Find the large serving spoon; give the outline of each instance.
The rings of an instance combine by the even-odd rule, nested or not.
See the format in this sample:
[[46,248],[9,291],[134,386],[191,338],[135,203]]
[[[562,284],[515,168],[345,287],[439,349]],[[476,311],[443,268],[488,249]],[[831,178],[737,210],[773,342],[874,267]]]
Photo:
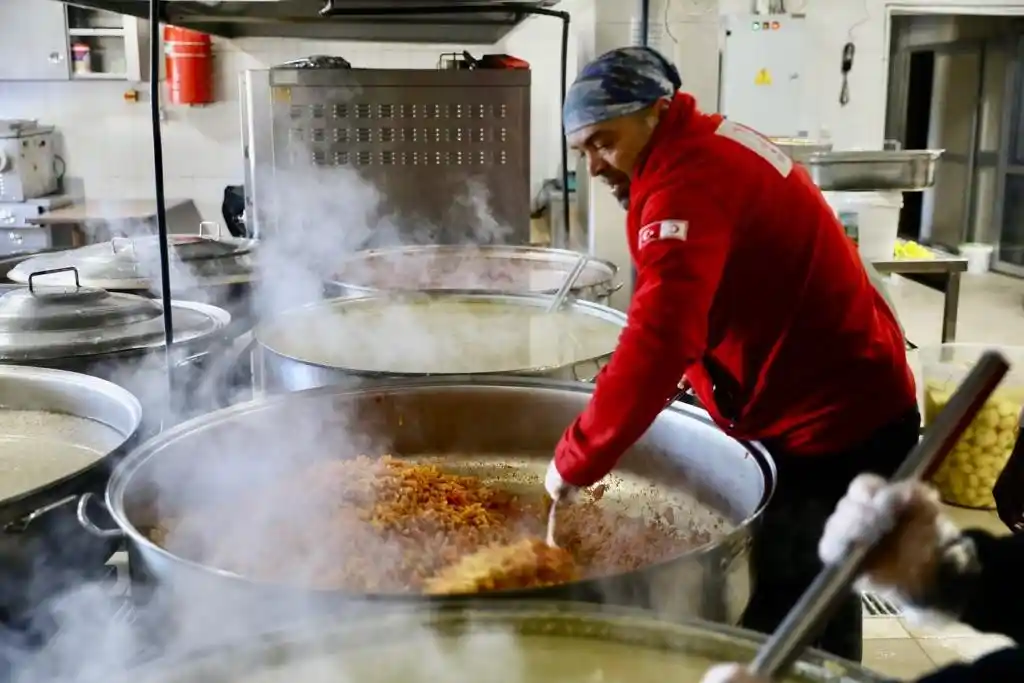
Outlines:
[[[862,570],[866,558],[876,545],[884,540],[884,536],[871,543],[861,544],[850,549],[841,562],[825,566],[811,585],[758,652],[748,668],[751,675],[772,680],[785,674],[830,616]],[[925,478],[952,449],[1010,368],[1003,355],[990,351],[985,353],[963,381],[934,421],[925,431],[921,440],[893,476],[893,481]]]

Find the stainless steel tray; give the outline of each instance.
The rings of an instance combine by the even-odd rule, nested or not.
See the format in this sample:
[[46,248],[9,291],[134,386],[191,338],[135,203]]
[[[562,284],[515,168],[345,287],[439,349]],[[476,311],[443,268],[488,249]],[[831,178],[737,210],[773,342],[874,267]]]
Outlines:
[[825,152],[813,154],[803,163],[807,167],[814,182],[824,191],[869,191],[880,190],[919,191],[932,186],[935,182],[937,164],[944,150],[907,150],[903,151],[859,151]]
[[832,143],[808,138],[771,138],[771,140],[777,147],[791,158],[798,163],[804,163],[813,155],[819,153],[828,152],[832,150]]

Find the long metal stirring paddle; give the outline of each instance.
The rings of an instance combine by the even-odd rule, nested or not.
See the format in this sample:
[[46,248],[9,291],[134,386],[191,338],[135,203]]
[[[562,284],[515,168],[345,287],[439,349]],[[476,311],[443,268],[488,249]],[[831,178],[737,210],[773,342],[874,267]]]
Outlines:
[[547,312],[551,313],[560,309],[564,303],[572,289],[582,273],[589,259],[586,254],[581,254],[577,262],[564,281],[547,308]]
[[[546,310],[547,313],[552,313],[561,309],[573,287],[585,268],[589,259],[586,254],[581,254],[578,260],[565,279]],[[554,539],[558,498],[553,498],[549,510],[546,537],[546,544],[552,547],[557,547]]]
[[[867,556],[880,539],[873,544],[863,544],[852,548],[840,563],[825,566],[783,621],[758,652],[747,669],[752,675],[773,680],[789,669],[852,585],[862,568]],[[914,448],[893,476],[893,481],[923,478],[948,454],[1010,368],[1003,355],[990,351],[984,353]]]

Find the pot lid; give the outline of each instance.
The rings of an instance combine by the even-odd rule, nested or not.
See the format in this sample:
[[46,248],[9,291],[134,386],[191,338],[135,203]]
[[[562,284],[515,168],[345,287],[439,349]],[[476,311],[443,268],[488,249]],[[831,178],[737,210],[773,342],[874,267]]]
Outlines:
[[[34,279],[40,274],[32,274],[28,286],[0,285],[0,361],[32,361],[148,350],[164,346],[162,307],[159,302],[128,293],[113,293],[89,287],[39,285]],[[172,302],[175,343],[187,343],[211,336],[227,326],[231,316],[217,307],[184,302]]]
[[[14,282],[27,283],[32,273],[72,268],[77,269],[80,285],[110,290],[152,290],[158,288],[160,276],[159,239],[156,235],[128,238],[120,238],[65,251],[43,254],[25,260],[10,271],[8,278]],[[252,259],[256,241],[216,235],[169,235],[172,289],[179,290],[197,287],[250,282],[253,278],[254,265]],[[69,271],[47,278],[47,284],[74,285],[74,279]]]

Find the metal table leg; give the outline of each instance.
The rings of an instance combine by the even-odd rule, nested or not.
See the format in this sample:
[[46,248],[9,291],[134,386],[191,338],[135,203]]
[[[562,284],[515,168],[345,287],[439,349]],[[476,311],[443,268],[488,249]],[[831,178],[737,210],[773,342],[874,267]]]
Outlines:
[[951,272],[947,274],[944,298],[944,303],[942,327],[942,342],[945,343],[955,342],[959,300],[960,294],[961,272]]

